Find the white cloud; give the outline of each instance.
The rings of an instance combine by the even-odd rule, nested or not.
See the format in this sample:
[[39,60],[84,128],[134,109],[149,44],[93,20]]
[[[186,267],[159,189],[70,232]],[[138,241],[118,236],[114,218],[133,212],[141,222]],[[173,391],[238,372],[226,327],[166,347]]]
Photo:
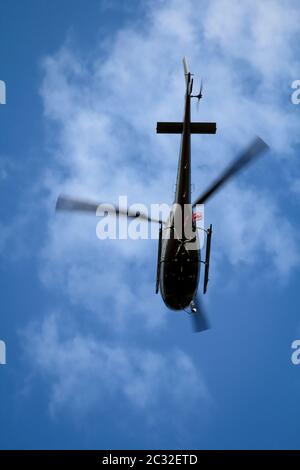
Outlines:
[[12,159],[6,155],[0,155],[0,184],[1,184],[7,180],[16,169],[16,166]]
[[299,194],[300,194],[300,178],[295,178],[291,183],[291,188],[294,193]]
[[[50,192],[49,204],[53,204],[59,193],[95,198],[100,201],[115,202],[120,194],[127,194],[130,202],[171,202],[174,188],[179,142],[177,136],[155,136],[156,120],[180,120],[182,113],[184,82],[180,62],[183,55],[188,54],[193,71],[204,76],[204,97],[197,120],[217,120],[218,135],[193,139],[193,178],[197,188],[204,188],[208,182],[255,133],[261,135],[274,150],[273,157],[288,159],[299,140],[299,125],[276,88],[278,83],[289,86],[291,75],[297,75],[299,62],[294,51],[295,34],[299,34],[298,8],[292,16],[283,2],[237,1],[173,1],[148,3],[145,22],[127,26],[109,39],[105,56],[88,63],[69,45],[44,61],[44,80],[41,90],[47,123],[53,123],[52,169],[45,173],[43,184]],[[138,348],[116,347],[116,331],[125,336],[128,329],[158,328],[165,323],[161,302],[154,294],[156,252],[152,242],[98,242],[95,235],[95,220],[64,216],[50,219],[47,239],[43,251],[41,277],[47,286],[61,289],[72,304],[87,310],[104,325],[110,320],[110,342],[100,346],[94,338],[80,336],[75,331],[68,340],[60,341],[58,332],[62,327],[60,318],[46,320],[34,341],[38,368],[53,377],[53,404],[75,406],[83,393],[88,393],[87,406],[95,403],[97,396],[96,382],[102,384],[104,394],[110,386],[139,407],[151,406],[151,391],[155,399],[166,390],[166,382],[175,383],[170,360],[148,349],[140,363]],[[252,264],[262,255],[268,270],[285,279],[299,261],[299,250],[291,222],[283,214],[274,188],[269,192],[265,189],[235,182],[212,202],[205,212],[223,236],[216,238],[213,255],[222,260],[222,253],[227,253],[226,262]],[[179,350],[175,356],[175,373],[184,371],[177,383],[178,390],[185,390],[185,382],[190,373],[191,385],[202,394],[192,360]],[[56,370],[51,370],[51,357],[58,357]],[[112,382],[109,374],[113,368],[118,370]],[[71,394],[75,385],[79,387],[78,397]],[[272,172],[272,159],[268,165]],[[94,361],[98,357],[100,368]],[[295,1],[289,4],[294,9]]]
[[22,336],[28,350],[38,372],[51,377],[52,381],[50,392],[51,412],[56,413],[63,407],[67,407],[78,416],[83,414],[95,408],[102,412],[115,400],[121,401],[124,407],[133,406],[141,411],[145,409],[152,411],[160,406],[161,399],[165,400],[165,408],[178,407],[188,410],[195,405],[196,400],[203,400],[207,405],[212,402],[206,386],[190,358],[183,352],[179,350],[173,350],[166,354],[151,351],[145,348],[129,348],[107,342],[100,342],[92,336],[88,336],[72,331],[72,327],[68,325],[64,314],[64,324],[61,320],[61,314],[50,314],[40,326],[30,325]]
[[272,86],[279,87],[278,79],[293,73],[297,70],[295,52],[293,47],[296,34],[299,34],[299,26],[300,14],[298,2],[292,0],[285,2],[278,0],[267,0],[263,2],[250,0],[245,0],[241,3],[237,0],[211,0],[206,12],[204,30],[205,38],[212,40],[219,49],[219,53],[223,54],[231,61],[238,59],[254,67],[261,78],[267,82],[269,90]]
[[[178,119],[182,111],[183,79],[180,61],[184,52],[193,51],[191,63],[194,71],[201,69],[207,83],[200,118],[218,120],[218,136],[193,140],[193,161],[206,165],[204,169],[193,172],[197,187],[203,187],[213,174],[223,167],[251,136],[258,134],[265,138],[275,152],[290,152],[299,138],[298,125],[287,106],[282,106],[282,96],[273,94],[273,84],[269,74],[278,82],[287,78],[290,72],[285,66],[287,61],[296,74],[295,57],[292,57],[294,35],[299,32],[298,11],[291,1],[290,8],[296,11],[291,16],[282,2],[239,2],[235,1],[189,2],[182,3],[175,0],[167,3],[157,2],[149,11],[143,28],[128,26],[113,37],[106,58],[88,64],[74,54],[70,47],[65,47],[56,55],[46,60],[44,65],[45,77],[42,89],[46,117],[57,124],[57,148],[55,158],[64,170],[64,177],[60,171],[53,172],[49,185],[54,199],[59,192],[95,197],[99,200],[116,201],[119,194],[128,194],[130,202],[171,202],[177,162],[178,140],[172,136],[156,136],[154,132],[156,120]],[[297,255],[290,222],[284,218],[276,200],[276,190],[269,194],[259,188],[251,191],[239,185],[233,184],[223,195],[230,205],[230,232],[235,243],[231,243],[232,260],[241,259],[247,263],[259,246],[263,246],[265,254],[270,257],[270,262],[283,272],[278,262],[280,247],[278,243],[280,226],[276,223],[278,216],[289,234],[292,257]],[[70,230],[66,250],[82,238],[78,230]],[[50,245],[56,240],[62,248],[64,237],[55,236],[51,220]],[[119,257],[126,257],[127,247],[122,243],[114,245]],[[222,217],[221,210],[214,205],[209,212],[212,219]],[[269,244],[261,239],[261,233],[271,225]],[[248,87],[240,81],[246,68],[250,66]],[[140,257],[147,256],[143,244],[135,243]],[[252,219],[243,216],[255,208],[255,229]],[[244,231],[251,233],[251,245],[244,243]],[[223,14],[230,8],[232,15]],[[281,48],[278,60],[278,42]],[[71,216],[67,224],[73,224]]]

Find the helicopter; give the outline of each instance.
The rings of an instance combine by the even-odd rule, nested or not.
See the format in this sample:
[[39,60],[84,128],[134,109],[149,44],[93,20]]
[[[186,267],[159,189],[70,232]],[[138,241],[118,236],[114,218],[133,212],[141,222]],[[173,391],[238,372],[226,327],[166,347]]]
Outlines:
[[[166,306],[171,310],[188,312],[193,320],[195,332],[207,330],[210,326],[203,309],[198,291],[200,276],[200,265],[204,265],[203,295],[207,292],[209,277],[212,231],[212,223],[207,229],[203,229],[206,235],[206,248],[204,261],[202,260],[198,232],[196,207],[207,202],[219,189],[248,164],[269,149],[268,145],[259,137],[255,137],[245,150],[240,153],[236,158],[209,186],[195,201],[191,202],[191,134],[216,134],[217,127],[215,122],[191,122],[191,100],[195,98],[199,102],[202,97],[203,85],[202,80],[199,93],[193,96],[193,76],[190,72],[185,57],[183,63],[185,82],[184,114],[182,122],[157,122],[156,133],[161,134],[181,134],[181,138],[174,203],[166,221],[153,219],[142,213],[125,209],[117,206],[107,205],[105,209],[108,214],[113,206],[113,215],[124,216],[134,218],[138,217],[147,221],[159,223],[158,247],[155,292],[160,294]],[[96,203],[63,195],[59,195],[56,204],[56,211],[85,212],[96,213],[100,203]]]

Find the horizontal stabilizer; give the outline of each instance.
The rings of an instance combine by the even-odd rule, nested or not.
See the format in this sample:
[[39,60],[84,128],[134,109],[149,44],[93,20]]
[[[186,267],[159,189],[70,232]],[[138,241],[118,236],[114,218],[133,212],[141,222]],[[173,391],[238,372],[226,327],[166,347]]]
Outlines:
[[216,123],[212,122],[202,122],[204,123],[198,122],[194,122],[196,123],[191,123],[191,133],[194,134],[215,134],[216,132]]
[[181,122],[157,122],[157,126],[156,131],[158,133],[177,134],[181,134],[183,129],[183,123]]
[[[212,122],[195,122],[190,124],[190,130],[191,134],[216,134],[216,123]],[[158,122],[156,131],[158,133],[177,134],[181,134],[183,131],[183,122]]]

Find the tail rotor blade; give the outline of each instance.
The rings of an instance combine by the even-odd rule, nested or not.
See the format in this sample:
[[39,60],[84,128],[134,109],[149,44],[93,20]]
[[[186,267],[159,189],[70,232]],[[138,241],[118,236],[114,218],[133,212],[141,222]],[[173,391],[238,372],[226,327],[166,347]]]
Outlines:
[[199,94],[200,98],[202,97],[203,83],[203,79],[201,79],[200,90]]
[[205,313],[205,311],[202,303],[200,300],[199,296],[197,296],[194,301],[194,305],[192,309],[191,318],[192,316],[193,328],[195,333],[204,331],[210,329],[210,324]]
[[203,81],[201,78],[200,91],[199,89],[198,100],[198,108],[199,106],[200,99],[202,99],[203,95],[202,96],[203,86]]
[[194,202],[193,207],[198,204],[202,204],[206,201],[218,190],[228,181],[236,174],[243,169],[246,165],[255,160],[258,156],[262,154],[269,149],[268,145],[259,137],[256,137],[246,149],[246,150],[239,155],[237,159],[232,162],[223,172],[211,185],[204,193],[200,195],[196,201]]

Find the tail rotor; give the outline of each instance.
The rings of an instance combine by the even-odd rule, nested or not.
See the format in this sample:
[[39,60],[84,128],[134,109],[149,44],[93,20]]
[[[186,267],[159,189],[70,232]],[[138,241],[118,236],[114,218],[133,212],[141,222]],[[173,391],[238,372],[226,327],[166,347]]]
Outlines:
[[197,111],[199,108],[199,103],[201,98],[202,100],[203,94],[202,95],[203,87],[203,81],[201,78],[200,88],[199,93],[196,95],[191,95],[191,98],[196,98],[197,100]]

